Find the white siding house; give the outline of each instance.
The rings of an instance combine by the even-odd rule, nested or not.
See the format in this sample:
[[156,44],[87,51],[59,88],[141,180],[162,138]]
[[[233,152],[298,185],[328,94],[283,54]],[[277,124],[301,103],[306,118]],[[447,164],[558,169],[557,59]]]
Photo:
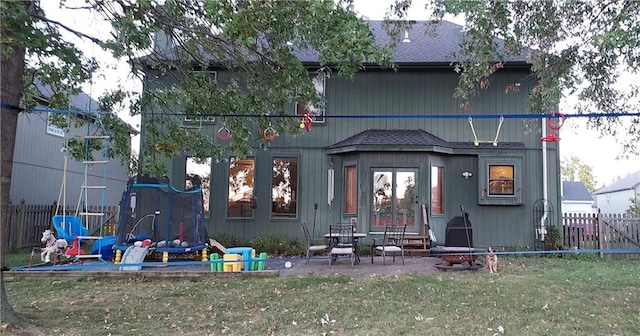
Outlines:
[[562,213],[591,213],[595,212],[594,204],[595,202],[592,196],[582,182],[563,181],[561,193],[562,193],[561,209]]
[[632,203],[632,200],[640,200],[640,170],[617,181],[594,192],[598,208],[604,213],[624,213],[628,210]]

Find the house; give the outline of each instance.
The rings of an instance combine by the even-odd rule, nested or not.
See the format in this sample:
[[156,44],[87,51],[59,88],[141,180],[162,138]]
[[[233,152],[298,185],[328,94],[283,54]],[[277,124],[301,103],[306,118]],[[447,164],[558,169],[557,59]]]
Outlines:
[[[67,139],[76,136],[86,136],[88,132],[102,134],[100,128],[96,126],[97,114],[77,113],[62,113],[69,118],[91,118],[87,125],[70,128],[68,133],[50,123],[49,116],[52,112],[46,112],[47,104],[47,87],[38,86],[43,95],[39,105],[35,108],[36,112],[23,112],[19,114],[17,127],[10,195],[13,205],[23,201],[30,205],[52,205],[55,201],[73,208],[80,204],[91,206],[113,206],[118,205],[129,176],[128,167],[122,164],[119,158],[107,160],[107,164],[95,164],[87,166],[87,186],[106,186],[102,203],[102,190],[88,190],[84,193],[80,192],[85,178],[85,165],[69,156],[65,171],[65,146]],[[82,92],[71,97],[71,110],[83,111],[96,110],[99,104],[87,94]],[[96,153],[96,160],[102,159],[101,153]]]
[[602,213],[610,213],[619,214],[626,213],[631,206],[634,199],[637,204],[640,197],[640,170],[594,192],[595,199],[598,207]]
[[[286,134],[273,139],[266,151],[256,147],[251,156],[198,165],[187,155],[173,159],[170,165],[172,181],[184,181],[184,176],[197,168],[210,174],[211,191],[208,230],[211,235],[228,234],[247,240],[266,234],[281,234],[293,239],[301,237],[301,223],[307,223],[315,238],[326,232],[330,224],[357,221],[358,231],[372,235],[384,231],[384,224],[405,224],[410,235],[422,236],[425,222],[432,228],[438,242],[444,242],[446,224],[453,217],[467,211],[473,228],[473,240],[476,246],[532,247],[542,237],[536,234],[541,224],[560,223],[560,213],[546,214],[539,207],[543,198],[557,210],[560,206],[560,167],[557,142],[541,142],[540,131],[524,132],[522,119],[498,116],[528,112],[528,93],[532,86],[530,65],[522,58],[511,57],[492,77],[491,85],[474,98],[470,110],[463,109],[453,95],[458,79],[453,57],[463,37],[463,26],[443,21],[433,35],[425,35],[423,22],[418,22],[401,37],[394,58],[397,71],[369,65],[350,79],[335,75],[319,78],[316,87],[324,93],[326,104],[314,122],[311,131],[296,135]],[[319,65],[314,53],[300,53],[299,58],[312,70]],[[387,37],[381,27],[382,21],[370,21],[372,32],[381,40]],[[202,131],[213,135],[225,125],[212,120]],[[218,80],[223,81],[233,74],[212,64]],[[157,80],[159,73],[151,67],[145,69],[147,77]],[[291,103],[291,114],[304,113],[305,108]],[[520,89],[506,94],[505,86],[516,83]],[[547,125],[538,118],[532,121],[537,125]]]
[[579,181],[562,181],[561,198],[561,213],[592,213],[596,212],[595,205],[595,201],[583,183]]

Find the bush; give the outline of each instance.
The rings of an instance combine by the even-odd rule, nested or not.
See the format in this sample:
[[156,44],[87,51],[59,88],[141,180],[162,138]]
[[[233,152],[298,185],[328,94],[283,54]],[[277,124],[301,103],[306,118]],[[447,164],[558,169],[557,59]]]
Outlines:
[[256,237],[249,244],[258,252],[266,252],[273,255],[286,255],[284,256],[300,255],[305,252],[299,241],[293,241],[287,240],[287,238],[281,235],[273,234],[266,234],[268,235]]
[[545,239],[545,250],[563,250],[563,240],[562,233],[557,226],[551,225],[546,227],[547,233]]
[[236,236],[224,233],[220,233],[212,237],[225,247],[249,246],[255,249],[256,253],[266,252],[271,255],[284,256],[297,256],[306,255],[306,250],[299,240],[288,240],[284,235],[270,234],[257,237],[248,242],[243,240]]
[[217,241],[222,245],[226,247],[230,247],[249,246],[249,244],[238,237],[230,234],[224,233],[219,233],[221,234],[216,234],[213,238]]

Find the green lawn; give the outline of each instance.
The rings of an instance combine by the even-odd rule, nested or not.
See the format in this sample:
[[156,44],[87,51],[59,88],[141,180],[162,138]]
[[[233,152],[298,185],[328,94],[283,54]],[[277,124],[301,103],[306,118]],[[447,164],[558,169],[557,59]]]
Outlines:
[[640,335],[640,260],[616,260],[522,257],[501,257],[500,274],[494,277],[484,273],[452,272],[394,277],[364,276],[354,278],[341,275],[294,278],[220,278],[200,281],[132,279],[128,281],[25,281],[5,283],[10,302],[31,324],[46,334],[67,335],[328,335]]

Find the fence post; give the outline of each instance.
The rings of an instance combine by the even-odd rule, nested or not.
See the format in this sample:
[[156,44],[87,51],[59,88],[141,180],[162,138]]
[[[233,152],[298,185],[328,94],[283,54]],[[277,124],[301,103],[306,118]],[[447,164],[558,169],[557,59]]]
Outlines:
[[23,249],[25,231],[26,213],[26,200],[22,199],[19,206],[17,210],[17,239],[16,248]]
[[597,223],[598,235],[598,245],[600,259],[604,257],[603,249],[604,247],[604,235],[603,218],[602,214],[598,208],[597,218],[596,225]]
[[[49,223],[49,229],[55,232],[55,229],[53,225],[53,218],[57,215],[58,215],[59,206],[56,200],[54,200],[51,206],[50,210]],[[64,208],[63,211],[64,213]]]

